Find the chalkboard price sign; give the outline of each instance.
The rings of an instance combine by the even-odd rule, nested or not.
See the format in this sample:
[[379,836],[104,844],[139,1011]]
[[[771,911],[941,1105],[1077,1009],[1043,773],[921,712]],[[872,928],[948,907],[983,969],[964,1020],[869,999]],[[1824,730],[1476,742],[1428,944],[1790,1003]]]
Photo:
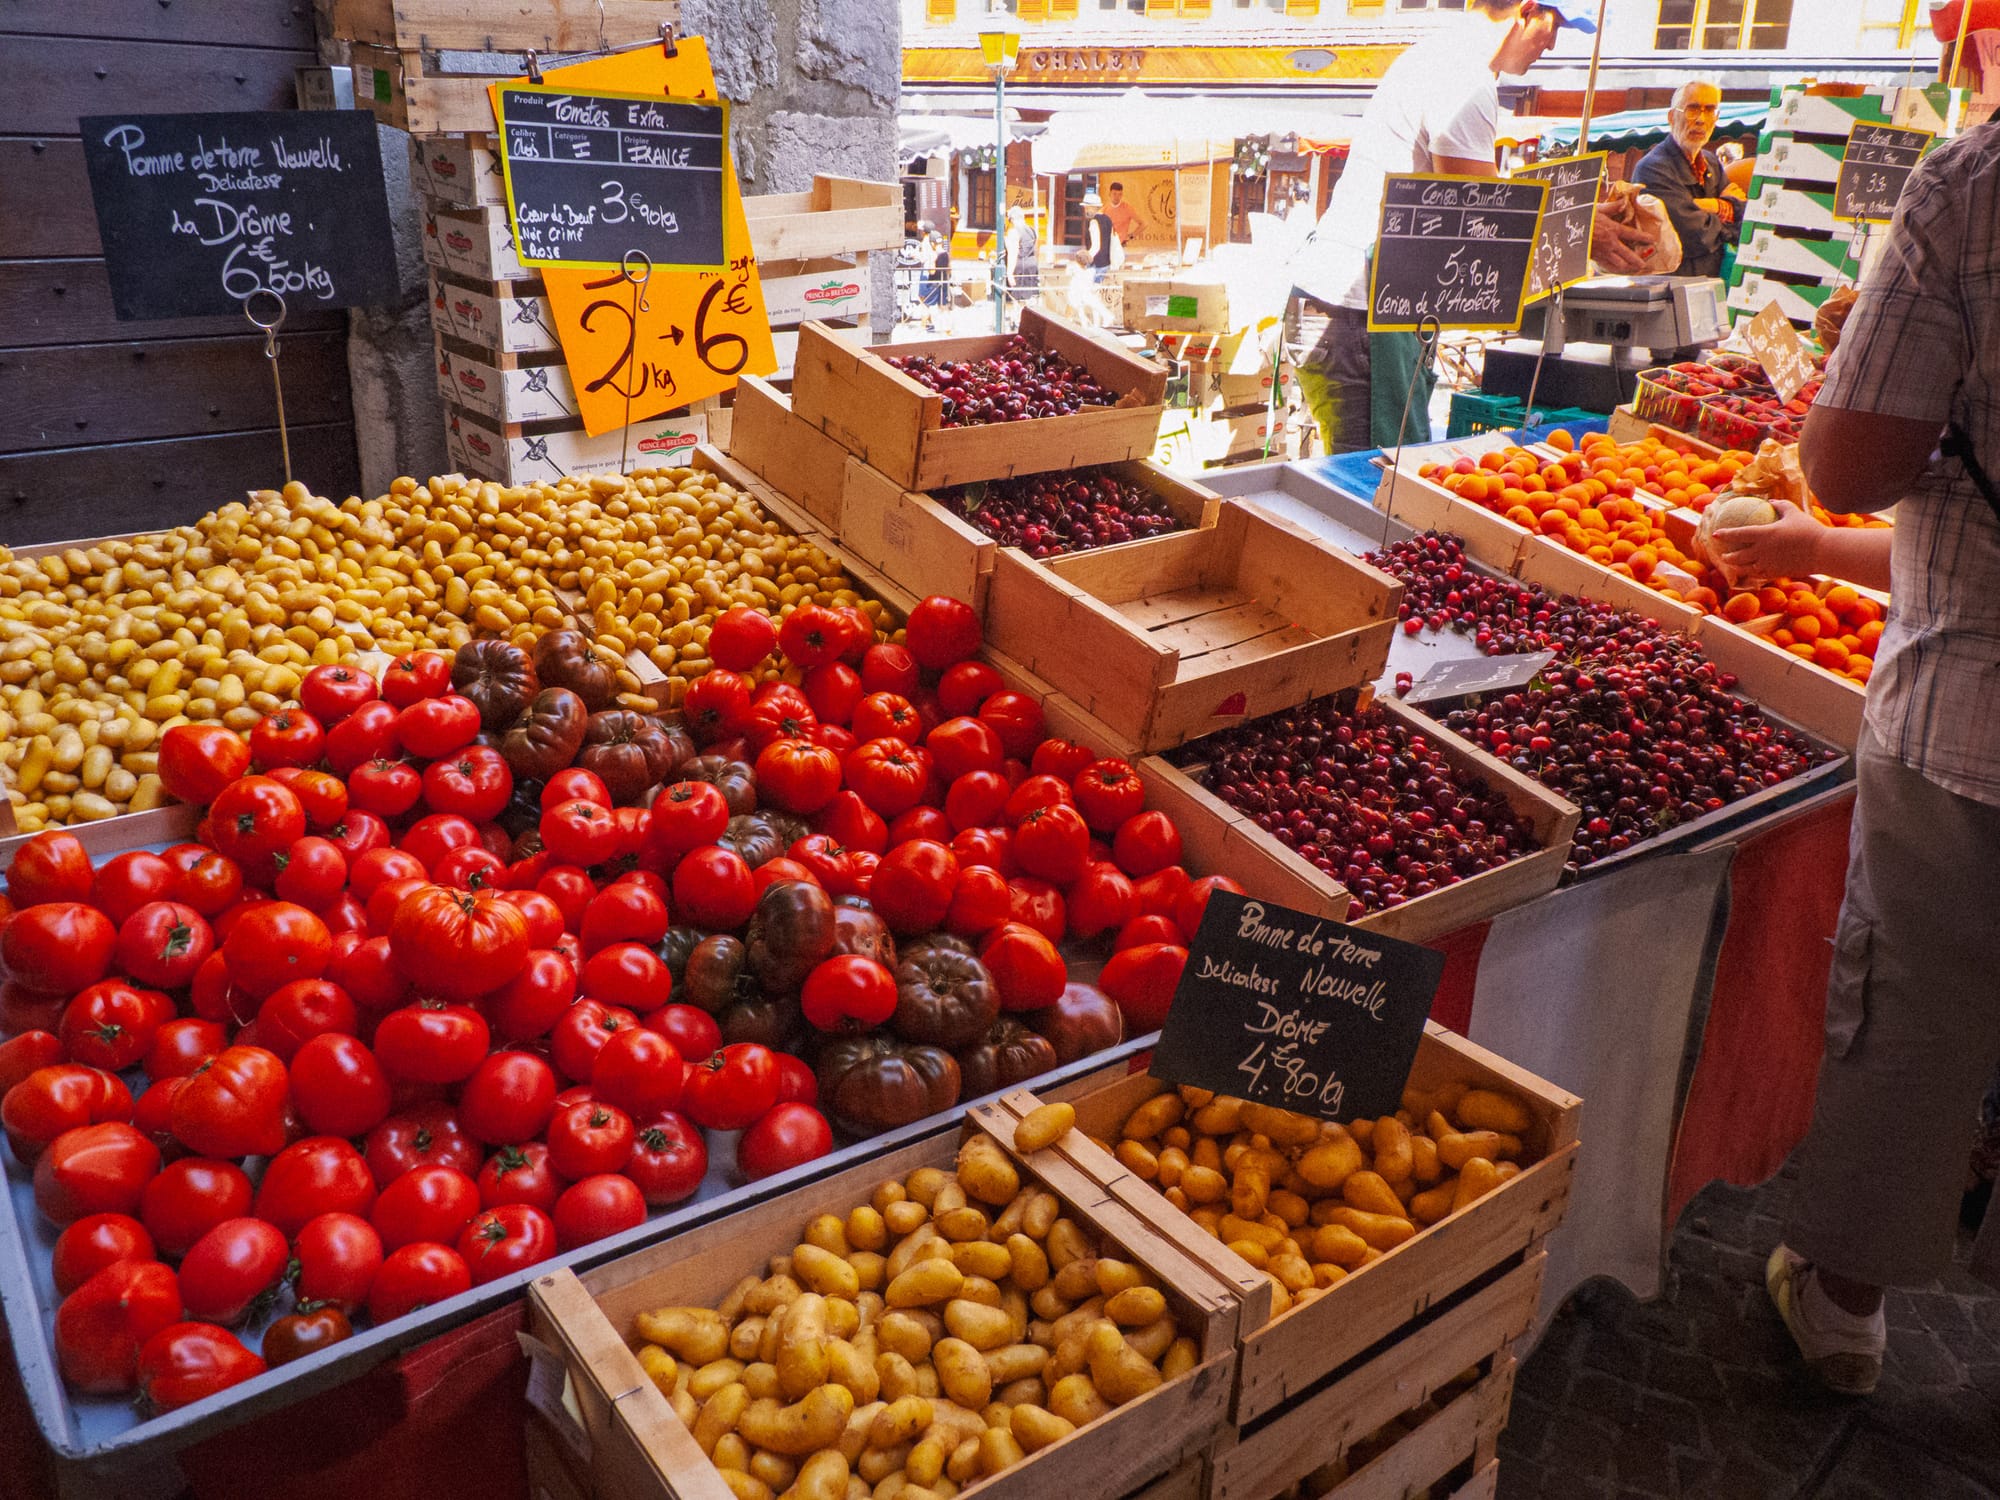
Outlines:
[[1934,138],[1929,130],[1891,126],[1857,121],[1849,141],[1835,190],[1835,218],[1868,222],[1889,222],[1904,186]]
[[1540,163],[1514,173],[1515,180],[1530,179],[1548,182],[1550,191],[1531,259],[1528,298],[1530,303],[1586,278],[1589,270],[1590,242],[1606,165],[1606,153],[1601,152]]
[[1164,1025],[1150,1072],[1164,1079],[1333,1121],[1381,1115],[1397,1109],[1443,969],[1445,954],[1240,895],[1219,891],[1211,895]]
[[520,259],[526,265],[619,269],[630,252],[642,252],[656,271],[722,271],[727,265],[725,202],[728,105],[724,102],[612,93],[581,93],[552,86],[508,85],[496,90],[506,195]]
[[[395,301],[399,288],[376,126],[368,113],[338,110],[84,117],[78,122],[118,319],[131,320],[236,314],[258,293],[277,292],[293,313]],[[272,305],[260,297],[257,311],[268,318]]]
[[1415,331],[1432,318],[1444,329],[1518,329],[1549,185],[1536,180],[1496,180],[1417,174],[1387,176],[1372,272],[1368,326],[1371,331]]

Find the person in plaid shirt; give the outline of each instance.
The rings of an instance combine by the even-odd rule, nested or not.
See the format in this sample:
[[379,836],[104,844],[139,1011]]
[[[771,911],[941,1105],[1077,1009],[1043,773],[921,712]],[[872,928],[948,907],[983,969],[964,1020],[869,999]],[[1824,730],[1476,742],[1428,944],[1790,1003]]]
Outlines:
[[[1825,1051],[1792,1221],[1767,1267],[1767,1286],[1809,1366],[1834,1390],[1863,1395],[1876,1387],[1885,1345],[1882,1288],[1929,1283],[1951,1262],[1963,1176],[1983,1094],[2000,1047],[2000,575],[2000,407],[2000,125],[1984,125],[1937,147],[1910,177],[1879,263],[1862,288],[1800,442],[1801,465],[1820,503],[1835,512],[1874,512],[1898,504],[1891,555],[1892,603],[1867,694],[1847,881],[1829,983]],[[1987,1215],[1973,1270],[2000,1285],[2000,1215]]]

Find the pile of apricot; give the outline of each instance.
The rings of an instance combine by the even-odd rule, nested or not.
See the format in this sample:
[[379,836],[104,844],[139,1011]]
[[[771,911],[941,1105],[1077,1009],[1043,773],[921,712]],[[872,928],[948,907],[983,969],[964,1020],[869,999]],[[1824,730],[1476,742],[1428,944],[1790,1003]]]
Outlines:
[[1847,584],[1829,584],[1822,593],[1803,583],[1782,581],[1732,594],[1720,610],[1723,618],[1743,625],[1782,617],[1764,636],[1774,645],[1861,684],[1868,683],[1883,625],[1883,611],[1879,601]]

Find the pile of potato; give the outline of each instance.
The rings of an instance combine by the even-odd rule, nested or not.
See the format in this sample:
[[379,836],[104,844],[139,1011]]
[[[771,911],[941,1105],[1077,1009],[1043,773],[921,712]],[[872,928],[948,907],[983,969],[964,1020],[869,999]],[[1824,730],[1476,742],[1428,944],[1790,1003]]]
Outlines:
[[644,686],[624,660],[637,647],[679,684],[705,672],[709,615],[742,601],[781,615],[800,602],[859,605],[880,621],[880,605],[861,599],[824,551],[782,529],[732,487],[709,472],[678,468],[508,487],[451,475],[425,483],[401,477],[384,496],[335,504],[294,483],[223,507],[190,526],[26,559],[0,551],[0,762],[22,832],[160,806],[156,741],[167,726],[219,720],[241,731],[292,699],[304,671],[368,651],[453,650],[478,634],[524,643],[581,615],[628,693]]
[[741,1500],[943,1500],[1196,1366],[1198,1345],[1180,1331],[1164,1295],[1146,1271],[1094,1243],[1051,1192],[1022,1181],[1012,1159],[993,1138],[975,1134],[960,1151],[954,1174],[928,1167],[878,1186],[868,1204],[812,1220],[794,1251],[774,1258],[765,1276],[747,1275],[717,1307],[664,1307],[637,1317],[640,1362]]
[[1162,1092],[1131,1111],[1115,1144],[1103,1143],[1129,1171],[1161,1190],[1168,1200],[1274,1281],[1274,1314],[1319,1295],[1359,1268],[1516,1176],[1534,1119],[1520,1098],[1458,1083],[1431,1092],[1407,1091],[1397,1114],[1336,1124],[1195,1088]]

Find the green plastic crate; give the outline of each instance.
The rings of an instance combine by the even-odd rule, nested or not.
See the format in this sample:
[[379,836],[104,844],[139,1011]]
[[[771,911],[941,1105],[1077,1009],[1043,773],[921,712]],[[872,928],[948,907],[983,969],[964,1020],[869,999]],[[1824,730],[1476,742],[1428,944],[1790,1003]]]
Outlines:
[[1537,408],[1532,421],[1525,420],[1524,403],[1518,398],[1478,392],[1461,391],[1452,394],[1448,417],[1447,440],[1456,440],[1489,431],[1519,429],[1526,425],[1545,425],[1600,420],[1604,414],[1573,408]]

